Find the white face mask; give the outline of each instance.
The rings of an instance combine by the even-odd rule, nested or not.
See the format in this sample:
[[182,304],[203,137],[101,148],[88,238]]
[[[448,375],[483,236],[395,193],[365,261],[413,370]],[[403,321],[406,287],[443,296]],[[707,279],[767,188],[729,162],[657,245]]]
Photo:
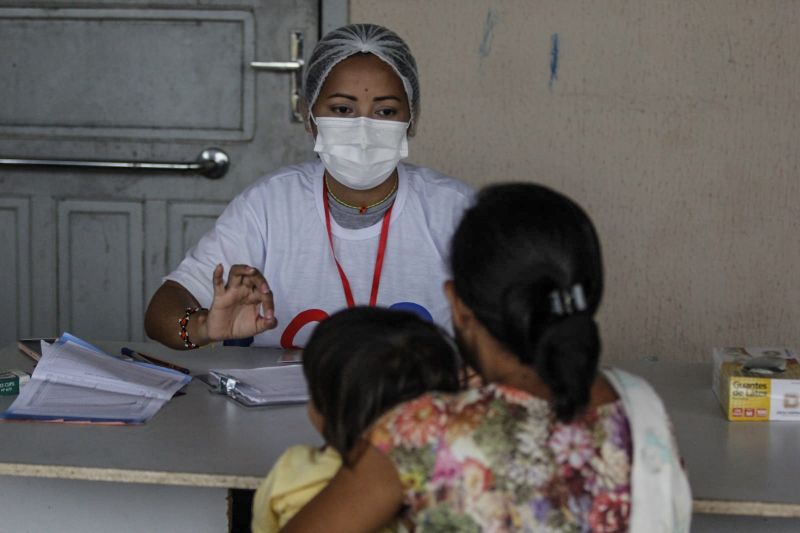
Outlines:
[[407,130],[409,123],[385,120],[379,120],[362,117],[356,118],[312,117],[317,126],[317,134],[314,151],[318,153],[325,167],[332,176],[343,185],[351,189],[366,190],[376,187],[391,175],[400,160],[408,156]]

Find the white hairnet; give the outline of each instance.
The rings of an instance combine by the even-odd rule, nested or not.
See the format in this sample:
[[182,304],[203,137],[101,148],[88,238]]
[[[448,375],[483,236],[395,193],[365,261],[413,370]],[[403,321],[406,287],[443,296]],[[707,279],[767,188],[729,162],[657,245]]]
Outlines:
[[316,45],[311,55],[304,75],[303,94],[309,110],[313,107],[325,80],[333,67],[341,61],[357,53],[372,53],[392,67],[402,81],[409,104],[412,122],[418,114],[419,106],[419,83],[416,63],[406,43],[396,34],[390,30],[379,25],[362,23],[343,26],[326,34]]

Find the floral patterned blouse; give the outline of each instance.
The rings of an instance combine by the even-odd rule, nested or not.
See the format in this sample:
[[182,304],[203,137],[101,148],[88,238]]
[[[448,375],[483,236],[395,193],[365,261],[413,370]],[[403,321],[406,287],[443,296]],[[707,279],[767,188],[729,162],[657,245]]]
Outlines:
[[630,508],[631,436],[626,414],[620,400],[588,411],[578,419],[566,424],[557,421],[547,401],[513,388],[493,384],[455,394],[431,393],[396,407],[381,418],[370,431],[370,441],[393,461],[405,489],[405,506],[402,518],[421,531],[587,531],[606,532],[627,530]]

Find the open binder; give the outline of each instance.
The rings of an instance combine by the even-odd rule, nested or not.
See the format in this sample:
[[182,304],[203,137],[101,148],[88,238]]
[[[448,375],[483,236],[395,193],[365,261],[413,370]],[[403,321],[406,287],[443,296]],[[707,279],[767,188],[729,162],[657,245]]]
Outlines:
[[192,377],[179,372],[147,363],[126,361],[110,355],[85,341],[65,332],[54,343],[40,342],[41,356],[28,384],[23,388],[15,401],[0,417],[5,420],[29,420],[113,424],[140,424],[150,420]]
[[301,403],[308,402],[309,396],[301,365],[285,365],[244,369],[211,369],[208,374],[198,378],[210,386],[214,392],[226,395],[245,406],[258,406]]

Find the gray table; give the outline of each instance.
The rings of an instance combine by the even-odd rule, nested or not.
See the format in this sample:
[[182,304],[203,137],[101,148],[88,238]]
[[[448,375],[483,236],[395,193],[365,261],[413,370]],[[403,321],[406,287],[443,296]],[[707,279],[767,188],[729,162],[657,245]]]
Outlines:
[[[711,363],[675,363],[643,361],[618,365],[646,378],[662,397],[674,424],[678,443],[688,471],[694,499],[694,513],[707,513],[729,515],[748,515],[752,517],[791,518],[800,517],[800,492],[795,484],[800,477],[800,459],[797,452],[800,447],[800,422],[731,422],[727,421],[711,388],[712,368]],[[788,521],[774,520],[770,525],[781,523],[785,525]],[[800,530],[800,525],[793,521],[794,530]]]
[[[304,405],[246,408],[223,396],[212,394],[206,385],[195,379],[188,386],[186,395],[173,398],[146,425],[118,427],[16,422],[0,423],[0,513],[6,521],[13,515],[23,516],[17,507],[28,505],[30,512],[41,511],[41,491],[55,483],[59,488],[51,498],[69,498],[71,490],[85,491],[83,499],[93,500],[92,505],[83,504],[68,513],[78,529],[81,515],[97,512],[100,507],[94,501],[110,492],[118,493],[122,484],[147,484],[126,486],[131,495],[113,494],[106,523],[114,523],[113,500],[152,496],[139,529],[126,522],[126,530],[152,530],[153,524],[175,519],[179,499],[184,499],[186,512],[194,516],[194,525],[184,516],[176,516],[186,528],[171,525],[164,530],[200,530],[216,531],[226,512],[225,497],[229,488],[255,489],[282,451],[293,444],[322,442],[308,421]],[[211,368],[247,368],[275,364],[279,350],[226,347],[207,348],[188,352],[176,352],[154,344],[126,343],[131,347],[187,367],[195,374]],[[0,368],[31,369],[33,362],[12,346],[0,350]],[[199,515],[203,507],[215,507],[220,519]],[[121,343],[97,343],[102,348],[117,354]],[[0,397],[0,409],[5,409],[16,397]],[[54,515],[47,524],[58,523],[62,531],[65,517]],[[93,517],[90,530],[102,529]],[[29,497],[19,494],[20,490],[36,492]],[[38,513],[25,519],[45,520]],[[153,507],[160,502],[165,506],[160,511]],[[91,483],[66,483],[62,480],[82,481]],[[51,478],[36,482],[33,478]]]

